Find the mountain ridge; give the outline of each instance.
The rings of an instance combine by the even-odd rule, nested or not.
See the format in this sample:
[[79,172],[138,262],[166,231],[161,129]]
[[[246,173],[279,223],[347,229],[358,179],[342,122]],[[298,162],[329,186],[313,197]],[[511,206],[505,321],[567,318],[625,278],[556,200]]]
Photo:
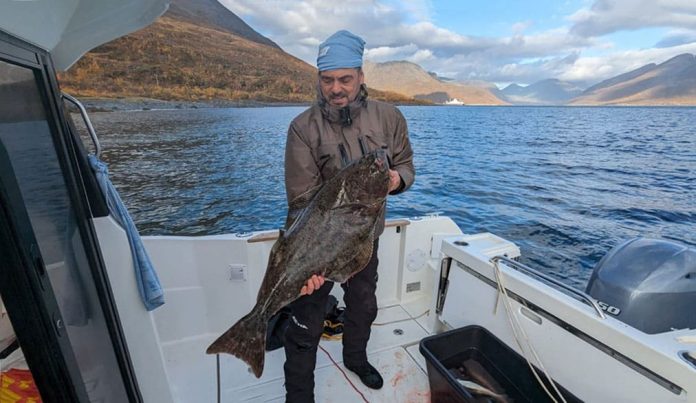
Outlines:
[[[264,37],[215,0],[173,0],[170,9],[150,26],[100,46],[90,51],[66,72],[59,74],[60,84],[63,90],[76,96],[102,99],[141,98],[171,101],[210,101],[214,100],[271,103],[312,103],[316,98],[317,68],[285,52],[275,43]],[[424,103],[399,94],[371,90],[371,98],[396,103]]]
[[217,0],[199,0],[195,1],[187,0],[172,0],[166,15],[201,26],[215,27],[246,39],[280,49],[280,46],[268,38],[260,34],[235,14],[228,9]]
[[488,86],[468,85],[455,82],[443,81],[434,76],[417,64],[406,61],[392,61],[381,63],[366,61],[363,66],[366,82],[368,87],[397,93],[418,99],[424,99],[443,104],[444,97],[450,100],[455,98],[465,104],[478,105],[502,105],[506,103],[495,95]]
[[604,81],[590,87],[569,103],[573,105],[696,105],[696,55],[685,53],[673,57],[659,64],[652,63]]
[[499,97],[513,104],[524,105],[561,105],[566,103],[582,93],[582,89],[569,82],[558,80],[560,79],[545,79],[534,83],[524,87],[514,83],[509,85],[502,90],[499,90]]
[[[194,101],[217,100],[270,103],[310,103],[316,99],[316,68],[282,50],[276,43],[260,34],[216,0],[173,0],[166,14],[146,28],[98,47],[89,52],[68,71],[59,75],[61,87],[76,96],[100,98],[144,98]],[[651,63],[592,85],[584,91],[571,83],[553,79],[542,80],[527,86],[512,84],[501,90],[491,83],[479,81],[457,81],[407,61],[392,61],[381,63],[366,61],[363,67],[371,98],[397,103],[447,103],[456,99],[455,104],[488,105],[696,105],[696,55],[685,53],[658,64]]]

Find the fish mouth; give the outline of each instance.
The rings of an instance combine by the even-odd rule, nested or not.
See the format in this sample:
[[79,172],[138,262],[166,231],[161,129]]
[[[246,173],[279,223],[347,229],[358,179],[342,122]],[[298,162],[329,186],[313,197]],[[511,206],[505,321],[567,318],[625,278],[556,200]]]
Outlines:
[[[385,150],[378,149],[371,152],[361,159],[361,167],[362,183],[358,184],[356,182],[356,186],[363,189],[358,191],[367,199],[374,197],[384,198],[388,192],[389,181],[390,179],[389,172],[390,166],[387,155]],[[365,195],[371,195],[369,198]]]
[[376,151],[375,152],[375,164],[377,167],[379,172],[381,173],[386,172],[390,169],[389,164],[389,162],[385,150],[378,150]]
[[373,165],[376,169],[375,175],[380,178],[378,188],[379,189],[377,193],[386,197],[388,190],[390,178],[389,174],[390,166],[387,154],[385,150],[380,149],[375,152],[375,160]]

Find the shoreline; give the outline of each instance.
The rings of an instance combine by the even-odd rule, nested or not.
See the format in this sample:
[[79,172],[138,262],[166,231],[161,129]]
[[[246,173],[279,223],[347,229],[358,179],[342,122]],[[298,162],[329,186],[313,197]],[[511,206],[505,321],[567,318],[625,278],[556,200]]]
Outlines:
[[133,111],[141,111],[171,109],[193,109],[216,108],[244,108],[301,106],[308,106],[312,103],[270,102],[247,100],[240,101],[222,100],[196,101],[178,100],[162,100],[150,98],[141,98],[137,97],[129,98],[102,98],[78,97],[89,113],[100,112]]
[[[312,102],[272,102],[249,100],[212,100],[202,101],[168,100],[135,97],[131,98],[99,98],[83,97],[79,98],[89,113],[102,112],[133,111],[184,109],[230,108],[289,107],[287,106],[307,107],[311,106]],[[674,104],[665,104],[643,105],[630,104],[596,105],[563,104],[537,105],[512,104],[500,105],[476,105],[472,104],[458,105],[435,104],[429,105],[423,105],[404,103],[394,103],[398,106],[430,106],[456,108],[463,107],[555,107],[582,108],[683,108],[692,108],[696,105]]]

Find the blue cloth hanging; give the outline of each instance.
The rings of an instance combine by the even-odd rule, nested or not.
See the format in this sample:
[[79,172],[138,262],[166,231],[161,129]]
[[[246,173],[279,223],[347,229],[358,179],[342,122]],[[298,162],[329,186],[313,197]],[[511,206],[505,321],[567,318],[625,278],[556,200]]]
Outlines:
[[105,163],[101,161],[93,155],[89,155],[88,158],[102,192],[105,197],[109,211],[126,232],[130,246],[138,289],[146,309],[150,311],[164,304],[164,293],[157,275],[137,230],[117,191],[108,177],[108,169]]

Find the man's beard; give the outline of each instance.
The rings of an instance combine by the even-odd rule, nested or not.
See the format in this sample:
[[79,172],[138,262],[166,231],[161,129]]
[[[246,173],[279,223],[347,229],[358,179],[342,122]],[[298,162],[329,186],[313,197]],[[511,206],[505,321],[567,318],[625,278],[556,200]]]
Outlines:
[[341,92],[341,93],[336,94],[332,94],[331,93],[329,101],[333,103],[333,101],[344,99],[346,99],[349,104],[352,100],[349,98],[349,94],[345,92]]

